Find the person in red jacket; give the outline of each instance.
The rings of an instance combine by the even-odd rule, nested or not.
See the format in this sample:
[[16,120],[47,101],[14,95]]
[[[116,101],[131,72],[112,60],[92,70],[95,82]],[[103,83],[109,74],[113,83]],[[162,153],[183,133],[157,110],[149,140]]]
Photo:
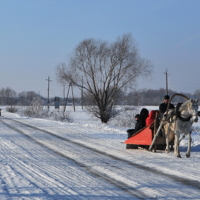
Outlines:
[[151,110],[148,117],[146,119],[146,126],[149,126],[151,123],[152,125],[152,123],[155,119],[156,118],[156,114],[158,114],[158,110]]

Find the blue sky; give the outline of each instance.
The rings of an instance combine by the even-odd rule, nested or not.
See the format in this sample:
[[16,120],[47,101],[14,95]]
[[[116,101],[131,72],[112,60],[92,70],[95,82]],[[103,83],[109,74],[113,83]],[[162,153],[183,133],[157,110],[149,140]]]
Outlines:
[[186,92],[193,93],[200,88],[199,82],[200,78],[199,72],[200,68],[200,0],[13,0],[0,0],[0,70],[0,88],[10,87],[18,93],[24,91],[34,91],[39,93],[44,96],[47,96],[47,79],[49,75],[52,81],[50,84],[50,96],[63,96],[63,87],[58,84],[56,80],[55,71],[56,66],[62,62],[67,62],[68,57],[73,51],[77,44],[87,38],[103,39],[109,42],[115,41],[117,37],[127,33],[131,33],[137,44],[141,57],[150,60],[154,66],[154,70],[151,79],[142,79],[138,81],[137,89],[154,89],[165,88],[165,76],[164,72],[168,69],[169,88],[178,92]]

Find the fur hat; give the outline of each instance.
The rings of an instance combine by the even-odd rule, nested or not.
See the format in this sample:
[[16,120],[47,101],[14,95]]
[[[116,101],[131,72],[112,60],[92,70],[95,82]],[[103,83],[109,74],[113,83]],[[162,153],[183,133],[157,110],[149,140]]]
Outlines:
[[137,114],[136,113],[135,118],[139,118],[140,116],[141,115]]
[[169,95],[166,95],[165,94],[164,99],[169,100],[170,98],[170,96]]

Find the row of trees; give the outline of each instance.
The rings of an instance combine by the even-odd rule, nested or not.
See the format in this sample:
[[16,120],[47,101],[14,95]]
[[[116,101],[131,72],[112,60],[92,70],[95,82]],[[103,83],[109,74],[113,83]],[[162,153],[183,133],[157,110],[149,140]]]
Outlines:
[[[166,89],[161,88],[157,90],[145,89],[136,90],[126,93],[121,91],[117,97],[116,98],[115,105],[132,105],[137,106],[154,105],[158,105],[163,101],[163,97],[166,93]],[[0,91],[0,105],[16,105],[29,106],[34,99],[39,99],[43,100],[41,101],[43,105],[47,105],[47,98],[45,98],[41,96],[33,91],[24,92],[26,91],[24,91],[17,94],[14,90],[8,87],[6,88],[2,88]],[[194,94],[181,92],[181,94],[183,94],[189,98],[196,98],[200,99],[200,90],[195,90]],[[68,103],[72,103],[73,100],[77,106],[82,104],[82,98],[78,97],[80,98],[73,98],[75,99],[70,98],[68,99]],[[181,97],[176,97],[173,99],[173,103],[181,102],[185,100]],[[59,98],[60,100],[60,105],[64,105],[66,103],[66,99]],[[178,93],[179,92],[173,90],[169,90],[169,95],[171,96],[176,93]],[[85,105],[89,105],[88,101],[86,96],[84,99],[83,97],[83,104]],[[50,98],[50,101],[51,105],[54,101],[54,98]]]
[[[5,88],[1,88],[0,91],[0,105],[13,105],[26,106],[30,106],[33,102],[34,101],[39,101],[41,105],[47,106],[48,100],[48,99],[44,97],[33,91],[24,91],[17,94],[17,92],[9,87]],[[71,103],[73,100],[77,105],[80,104],[81,104],[81,98],[73,98],[75,99],[69,98],[67,103]],[[66,103],[66,99],[60,98],[60,105],[64,105]],[[54,105],[55,97],[49,99],[50,101],[50,105]]]
[[[157,90],[145,89],[143,89],[135,91],[132,91],[127,94],[128,95],[124,94],[124,100],[123,104],[128,105],[159,105],[163,100],[164,95],[166,95],[166,89],[161,88]],[[189,98],[199,98],[200,100],[200,90],[196,90],[194,93],[194,94],[189,93],[179,92],[173,90],[169,90],[168,93],[171,97],[175,94],[178,93],[180,93],[188,97]],[[185,98],[184,98],[180,96],[175,96],[172,100],[172,101],[175,105],[176,103],[185,101]]]
[[[163,101],[163,97],[166,93],[166,90],[162,88],[158,89],[160,90],[152,90],[148,89],[136,90],[126,93],[122,91],[119,94],[116,98],[115,103],[115,105],[123,105],[140,106],[153,105],[157,106]],[[26,106],[33,107],[33,106],[37,101],[37,106],[47,106],[47,98],[45,99],[46,98],[40,96],[36,93],[32,91],[25,92],[21,92],[18,94],[12,89],[8,87],[6,88],[2,88],[0,91],[0,105],[9,105],[14,106],[12,105]],[[83,98],[80,98],[68,99],[68,103],[71,103],[73,100],[76,105],[86,105],[86,108],[92,107],[95,105],[89,106],[87,99],[87,97]],[[200,100],[200,90],[197,90],[193,93],[195,94],[185,93],[180,92],[183,94],[189,98],[199,98]],[[173,103],[183,102],[185,99],[181,97],[176,97],[173,99]],[[60,105],[65,105],[66,100],[61,98],[60,99]],[[178,92],[171,90],[169,90],[169,95],[172,95]],[[111,117],[115,114],[115,110],[113,109],[112,108],[110,115]],[[50,101],[51,105],[54,105],[54,98],[51,98]],[[35,105],[34,108],[35,110]]]
[[27,91],[29,92],[24,91],[17,94],[17,92],[9,87],[5,88],[2,88],[0,91],[0,104],[3,105],[21,105],[26,106],[30,105],[33,100],[37,98],[39,98],[43,99],[45,98],[38,96],[40,95],[33,91]]

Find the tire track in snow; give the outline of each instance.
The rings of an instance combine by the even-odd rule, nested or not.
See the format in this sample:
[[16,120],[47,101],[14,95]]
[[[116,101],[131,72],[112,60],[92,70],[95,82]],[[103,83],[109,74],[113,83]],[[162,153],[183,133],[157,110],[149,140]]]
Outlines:
[[[35,183],[36,188],[36,193],[31,193],[30,189],[31,185],[25,186],[28,189],[25,192],[29,191],[32,198],[33,197],[37,197],[44,196],[50,199],[54,194],[59,197],[55,199],[63,199],[62,195],[66,196],[67,199],[85,199],[98,197],[102,195],[102,199],[110,199],[112,193],[112,199],[135,199],[133,195],[126,194],[121,190],[116,190],[116,187],[113,187],[109,182],[105,182],[100,179],[94,178],[94,176],[89,174],[84,168],[74,167],[74,162],[68,161],[63,157],[57,156],[58,154],[53,153],[52,149],[45,148],[44,149],[42,145],[38,145],[32,138],[31,140],[27,137],[21,136],[20,138],[19,132],[12,128],[14,131],[13,133],[9,134],[4,133],[2,144],[3,146],[8,145],[7,148],[1,148],[7,152],[2,152],[5,167],[3,168],[5,173],[4,179],[8,178],[9,183],[13,180],[19,179],[31,182]],[[53,157],[48,161],[52,161],[53,158],[55,162],[60,160],[62,161],[56,164],[55,168],[51,169],[47,167],[48,170],[55,170],[55,174],[61,176],[66,177],[59,182],[59,177],[55,178],[55,176],[50,175],[50,178],[54,177],[56,182],[64,183],[64,186],[59,185],[60,187],[56,184],[49,184],[49,179],[44,176],[40,177],[39,173],[37,177],[37,171],[41,173],[46,172],[39,169],[41,168],[37,163],[37,158],[38,156],[31,158],[31,154],[38,153],[36,152],[31,152],[33,148],[37,150],[41,155],[46,151],[46,157]],[[12,177],[5,175],[10,171],[6,170],[7,166],[10,167],[14,166],[14,170],[10,170],[15,173],[16,177]],[[23,158],[25,154],[19,150],[24,149],[28,154],[28,158],[30,155],[30,161]],[[12,188],[12,191],[18,188],[21,188],[21,184],[17,186]],[[9,163],[16,154],[18,154],[13,162]],[[27,193],[25,195],[22,191],[21,198],[25,198]],[[5,190],[4,194],[8,197],[10,191],[6,192]],[[30,147],[30,150],[22,145],[26,142],[25,146]],[[11,193],[11,197],[16,197],[16,194]],[[10,126],[6,125],[9,128],[7,132],[11,132]],[[21,152],[22,154],[22,158],[21,160],[19,154]],[[69,173],[65,173],[65,171],[70,171],[70,176],[68,175]],[[12,125],[19,126],[11,121]],[[91,185],[86,184],[86,181],[89,181]],[[57,170],[57,166],[63,170]],[[31,167],[30,172],[27,167]],[[0,198],[2,198],[2,194],[0,194]],[[39,193],[38,190],[43,190]],[[10,188],[8,183],[8,189]],[[44,187],[40,186],[44,184]],[[87,189],[85,193],[85,191],[87,185]],[[71,164],[68,166],[69,162]],[[36,164],[33,163],[36,161]],[[64,173],[61,172],[64,170]]]
[[72,143],[76,145],[81,146],[88,149],[93,151],[110,157],[116,160],[122,161],[134,166],[141,169],[158,174],[165,176],[183,184],[188,185],[194,187],[198,189],[200,189],[200,182],[194,180],[188,179],[173,175],[167,174],[158,170],[154,169],[151,168],[146,166],[135,163],[132,162],[125,159],[120,158],[116,156],[99,150],[95,148],[90,147],[82,143],[78,142],[62,137],[51,132],[40,128],[34,127],[36,126],[29,125],[25,123],[20,122],[16,120],[12,120],[14,121],[21,124],[34,129],[37,130],[42,131],[55,137],[68,142]]
[[[35,163],[35,159],[30,159],[27,161],[31,163],[28,165],[26,160],[24,163],[24,159],[19,159],[19,157],[15,157],[15,154],[19,154],[20,153],[18,146],[19,146],[21,149],[19,140],[15,139],[14,138],[14,143],[12,140],[12,144],[7,145],[7,142],[1,143],[1,147],[2,145],[7,148],[4,149],[10,149],[9,152],[5,151],[2,150],[1,153],[7,155],[10,161],[11,159],[14,164],[12,167],[12,164],[7,166],[1,169],[2,177],[6,179],[8,178],[3,176],[5,175],[3,174],[7,174],[9,178],[9,186],[10,184],[13,189],[12,190],[13,193],[14,188],[18,188],[18,184],[10,181],[15,180],[14,177],[17,177],[17,179],[22,180],[27,183],[28,186],[29,184],[29,188],[32,188],[32,191],[36,190],[35,194],[40,193],[37,195],[42,194],[46,194],[44,195],[48,197],[52,196],[48,194],[49,187],[56,188],[56,192],[61,192],[62,194],[65,190],[63,184],[55,180],[60,180],[59,179],[60,178],[56,177],[57,179],[54,179],[50,177],[45,173],[44,172],[46,171],[45,167],[39,166]],[[4,191],[8,194],[10,193],[8,189]],[[45,189],[44,185],[48,185],[47,189],[46,187]],[[40,169],[43,169],[42,174]],[[18,145],[14,144],[18,142]],[[13,154],[9,153],[13,151]],[[37,154],[40,153],[39,151]],[[52,169],[51,174],[53,171]],[[21,141],[22,137],[20,140]],[[4,170],[3,172],[2,169]]]
[[[146,171],[151,172],[157,175],[165,176],[177,182],[185,185],[194,187],[198,189],[200,189],[200,182],[197,181],[184,178],[173,175],[168,174],[139,164],[131,162],[125,159],[120,158],[111,154],[103,152],[97,149],[88,146],[78,142],[67,139],[57,135],[56,134],[46,130],[20,122],[16,120],[12,120],[27,127],[47,133],[57,138],[71,143],[85,148],[91,150],[95,152],[112,158],[113,159],[124,162],[128,163],[128,164]],[[63,157],[71,160],[78,165],[82,167],[86,170],[92,174],[113,184],[123,190],[129,193],[130,193],[130,189],[132,193],[134,189],[134,188],[128,185],[123,182],[118,181],[117,183],[115,179],[107,177],[106,174],[99,173],[99,171],[96,171],[90,167],[81,163],[75,159],[71,158],[72,157],[67,156],[59,151],[54,150],[48,146],[34,139],[22,131],[20,132],[25,135],[39,144],[53,151],[57,154]],[[143,197],[146,195],[139,191],[136,191],[138,196],[136,197],[140,198],[142,195]],[[11,126],[10,128],[14,129],[19,132],[21,131],[17,129],[16,128]],[[10,121],[12,119],[6,118]],[[134,196],[136,195],[134,191]]]
[[[125,183],[117,180],[111,177],[104,173],[102,173],[91,167],[86,165],[83,163],[76,160],[71,157],[64,154],[59,151],[55,150],[41,142],[36,139],[33,138],[20,129],[13,126],[1,119],[1,122],[7,126],[11,129],[12,129],[34,141],[36,143],[43,147],[44,147],[49,150],[62,157],[72,161],[73,162],[77,165],[81,167],[86,171],[100,179],[101,179],[117,187],[130,195],[139,199],[153,199],[144,193],[133,187],[131,187]],[[30,128],[44,132],[50,134],[48,131],[40,129],[36,127],[31,126],[15,120],[12,120],[8,118],[6,118],[7,120],[14,121]],[[64,138],[60,137],[58,138],[63,140],[63,139]],[[55,137],[57,136],[53,134],[54,138]],[[66,139],[64,140],[66,141],[68,140]]]

